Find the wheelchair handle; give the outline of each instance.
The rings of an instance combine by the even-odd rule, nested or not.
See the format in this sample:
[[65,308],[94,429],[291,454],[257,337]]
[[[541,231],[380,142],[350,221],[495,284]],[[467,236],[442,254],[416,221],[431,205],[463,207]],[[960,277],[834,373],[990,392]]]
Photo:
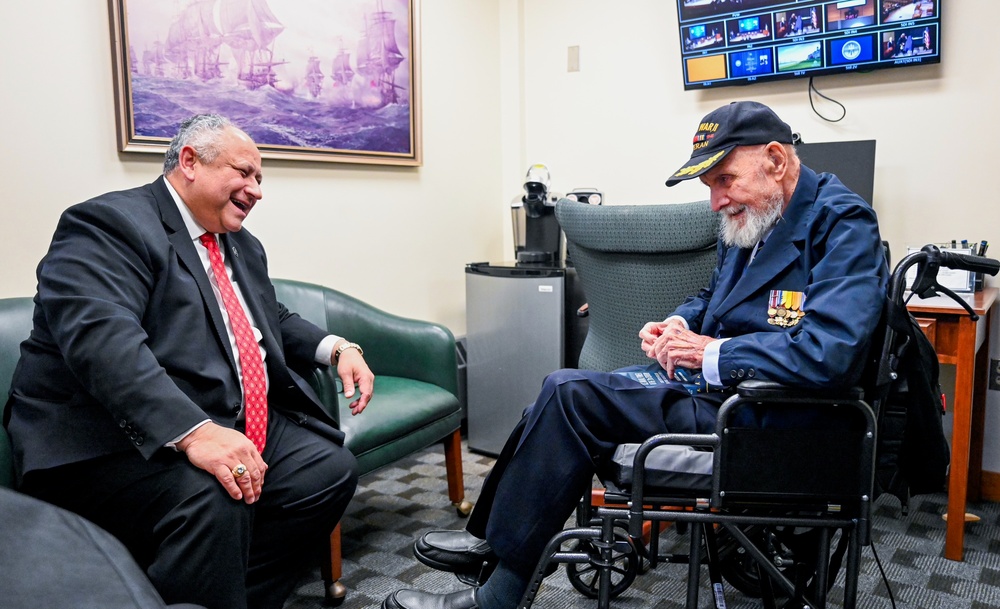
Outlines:
[[939,251],[940,259],[940,265],[948,268],[960,270],[966,270],[975,273],[983,273],[994,276],[1000,271],[1000,261],[995,259],[954,252]]
[[956,300],[961,300],[937,283],[937,275],[940,267],[994,275],[1000,272],[1000,261],[995,259],[952,252],[942,251],[932,244],[927,244],[919,251],[911,253],[898,263],[891,276],[889,296],[897,303],[902,304],[902,297],[906,287],[906,273],[910,267],[917,264],[917,272],[913,284],[910,288],[912,292],[922,297],[932,296],[940,289]]
[[906,272],[912,265],[917,265],[916,277],[910,289],[912,293],[924,298],[942,293],[949,297],[964,308],[974,322],[978,320],[978,316],[967,302],[951,290],[937,283],[937,276],[940,267],[996,275],[1000,269],[1000,262],[994,259],[953,252],[942,251],[932,243],[922,247],[920,251],[909,254],[896,266],[890,278],[889,298],[898,304],[903,304],[903,297],[906,286]]

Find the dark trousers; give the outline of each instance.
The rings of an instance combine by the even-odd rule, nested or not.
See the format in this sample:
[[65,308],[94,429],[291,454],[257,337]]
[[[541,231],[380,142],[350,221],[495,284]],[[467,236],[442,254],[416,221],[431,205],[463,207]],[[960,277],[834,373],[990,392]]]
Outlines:
[[115,535],[126,545],[167,603],[195,603],[211,609],[281,609],[303,567],[318,558],[318,550],[341,517],[357,486],[357,462],[348,450],[295,424],[272,408],[270,414],[268,438],[263,457],[268,466],[260,499],[251,506],[231,498],[215,477],[191,465],[183,454],[163,449],[147,462],[138,452],[121,453],[40,472],[30,472],[25,478],[23,491],[80,514]]
[[467,525],[468,532],[488,541],[501,560],[513,569],[526,575],[535,567],[547,541],[560,530],[588,488],[599,464],[609,459],[618,444],[640,442],[658,433],[714,433],[718,408],[728,395],[719,393],[691,395],[675,387],[649,388],[618,374],[568,369],[554,372],[546,378],[539,396],[514,429],[483,486],[476,507]]

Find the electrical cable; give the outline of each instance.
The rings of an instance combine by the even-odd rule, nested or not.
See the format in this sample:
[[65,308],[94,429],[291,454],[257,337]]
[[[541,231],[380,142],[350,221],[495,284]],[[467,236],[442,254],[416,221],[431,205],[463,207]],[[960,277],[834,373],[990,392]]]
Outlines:
[[[814,77],[810,77],[808,83],[808,89],[810,105],[814,113],[821,118],[829,122],[838,122],[846,116],[846,107],[841,103],[820,92],[814,85]],[[840,117],[835,119],[828,118],[819,112],[816,108],[813,97],[813,93],[837,105],[842,109],[842,113]]]
[[874,557],[887,591],[892,609],[896,609],[895,601],[888,578],[876,550],[874,542],[873,541],[870,545]]

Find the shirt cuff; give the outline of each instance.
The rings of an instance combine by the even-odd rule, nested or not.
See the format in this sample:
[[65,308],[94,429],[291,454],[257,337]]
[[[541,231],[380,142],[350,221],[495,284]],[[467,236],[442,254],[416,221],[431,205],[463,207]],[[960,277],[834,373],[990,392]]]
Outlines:
[[315,356],[315,362],[326,365],[332,365],[332,360],[334,348],[337,342],[339,342],[343,338],[335,335],[328,335],[322,340],[317,348]]
[[210,419],[205,419],[192,427],[171,441],[166,443],[163,447],[171,449],[177,451],[176,444],[182,440],[195,430],[208,423],[212,420]]
[[666,323],[672,320],[676,320],[680,321],[683,325],[685,329],[690,330],[689,324],[685,318],[679,315],[671,315],[665,319],[663,323]]
[[703,354],[702,369],[703,377],[708,385],[718,387],[722,386],[719,364],[720,352],[722,344],[730,338],[723,338],[712,341],[706,346]]

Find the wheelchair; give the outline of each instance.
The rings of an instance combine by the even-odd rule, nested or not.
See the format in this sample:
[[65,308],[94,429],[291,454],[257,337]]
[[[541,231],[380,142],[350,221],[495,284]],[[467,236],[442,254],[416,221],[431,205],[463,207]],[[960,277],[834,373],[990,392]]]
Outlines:
[[[625,591],[639,574],[661,562],[688,564],[686,607],[698,608],[701,568],[707,565],[714,608],[725,609],[725,582],[749,596],[760,597],[765,609],[826,608],[829,592],[843,563],[845,570],[843,607],[856,607],[862,547],[870,544],[872,503],[880,489],[876,482],[877,433],[890,387],[897,380],[896,365],[904,340],[887,320],[891,309],[905,307],[908,269],[918,266],[911,292],[925,297],[942,293],[961,303],[973,318],[977,316],[962,298],[936,282],[939,267],[996,275],[1000,267],[997,260],[942,251],[931,244],[901,260],[891,275],[883,319],[872,346],[860,387],[817,391],[756,380],[744,381],[720,409],[714,434],[661,434],[642,443],[618,446],[612,460],[596,474],[605,487],[602,502],[585,497],[577,511],[576,524],[551,538],[518,607],[529,609],[540,589],[542,581],[555,564],[564,563],[570,583],[586,596],[597,599],[599,609],[608,609],[611,599]],[[744,408],[764,412],[793,408],[801,420],[793,425],[749,426],[738,422]],[[660,532],[668,522],[685,540],[686,552],[660,552]]]

